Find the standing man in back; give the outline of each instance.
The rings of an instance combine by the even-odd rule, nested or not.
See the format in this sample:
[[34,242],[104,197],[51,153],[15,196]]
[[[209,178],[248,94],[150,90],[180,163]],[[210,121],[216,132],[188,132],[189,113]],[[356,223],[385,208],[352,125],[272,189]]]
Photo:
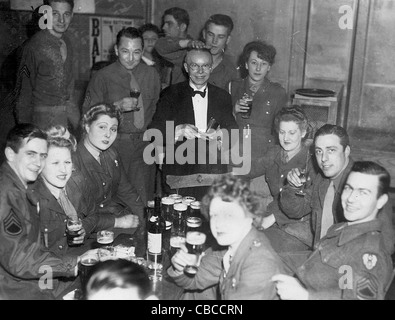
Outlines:
[[74,0],[47,0],[43,2],[52,8],[46,13],[51,16],[47,18],[48,24],[44,24],[44,28],[33,36],[24,47],[18,73],[17,85],[15,89],[18,96],[16,103],[16,117],[17,123],[33,123],[43,128],[55,125],[72,126],[72,131],[77,129],[80,118],[80,110],[73,100],[74,92],[73,59],[73,51],[71,42],[65,34],[69,27],[73,17]]

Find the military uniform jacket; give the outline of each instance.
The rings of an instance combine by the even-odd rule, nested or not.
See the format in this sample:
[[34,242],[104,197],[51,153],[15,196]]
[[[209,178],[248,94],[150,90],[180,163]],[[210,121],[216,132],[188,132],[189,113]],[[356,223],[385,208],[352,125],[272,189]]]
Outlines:
[[104,160],[102,164],[99,164],[86,148],[82,142],[77,145],[77,150],[73,155],[73,163],[81,172],[84,177],[92,195],[98,208],[98,212],[101,216],[100,223],[107,224],[108,228],[113,227],[115,220],[115,216],[123,215],[129,211],[139,216],[141,222],[143,219],[144,206],[135,188],[129,183],[119,155],[116,149],[112,147],[102,153]]
[[[16,105],[17,117],[19,122],[34,122],[39,125],[48,125],[50,112],[39,112],[41,118],[37,118],[37,110],[34,109],[39,106],[66,106],[67,113],[64,113],[76,128],[78,124],[80,115],[79,109],[73,101],[74,87],[73,64],[73,50],[71,42],[67,36],[63,36],[62,39],[65,43],[67,48],[67,56],[64,63],[60,52],[61,40],[54,36],[47,30],[41,30],[32,37],[24,46],[19,68],[16,90],[19,91]],[[67,126],[67,118],[62,124]]]
[[[107,103],[111,104],[122,99],[130,96],[130,75],[126,69],[121,65],[119,61],[117,61],[98,71],[89,82],[83,106],[84,114],[92,106],[98,103]],[[123,133],[128,133],[143,132],[151,121],[156,109],[156,105],[159,98],[161,87],[160,79],[156,69],[141,62],[131,71],[139,84],[144,108],[144,127],[139,129],[134,126],[134,112],[123,112],[123,120],[121,125],[119,131]]]
[[[269,241],[264,234],[253,228],[246,236],[238,247],[230,265],[228,272],[224,271],[222,258],[227,250],[223,250],[215,254],[209,249],[206,255],[202,258],[200,267],[198,272],[194,278],[190,278],[184,275],[177,276],[173,278],[178,285],[186,289],[206,289],[214,285],[219,283],[220,294],[222,300],[267,300],[278,299],[274,284],[271,280],[272,276],[279,273],[283,273],[283,263],[271,246]],[[169,273],[172,276],[171,270]]]
[[[45,184],[42,178],[39,178],[32,187],[37,195],[40,199],[40,226],[41,232],[44,236],[44,245],[47,250],[61,257],[65,255],[77,255],[82,251],[80,246],[77,252],[74,247],[68,247],[65,230],[66,230],[67,215],[56,199]],[[84,179],[79,172],[74,171],[66,185],[66,192],[69,199],[73,205],[82,221],[86,234],[85,238],[89,237],[91,233],[98,230],[102,230],[98,224],[99,217],[96,213],[96,207],[91,197],[88,189],[86,188]],[[84,251],[91,249],[87,247]]]
[[386,250],[380,221],[376,219],[368,222],[351,225],[344,223],[333,225],[328,231],[327,236],[320,241],[311,255],[297,270],[297,276],[309,292],[309,299],[337,299],[384,300],[385,290],[389,283],[393,269],[391,257]]
[[[319,173],[310,185],[306,185],[305,191],[307,196],[303,197],[295,196],[295,189],[288,185],[281,193],[280,198],[280,204],[282,209],[289,217],[298,218],[302,217],[311,212],[312,229],[314,236],[314,245],[320,240],[322,218],[325,196],[331,180]],[[338,185],[335,191],[335,196],[332,207],[332,211],[334,214],[334,223],[345,222],[344,212],[341,203],[341,194],[349,174],[354,163],[354,161],[350,158],[348,165],[343,171]],[[383,222],[383,235],[387,250],[392,254],[394,252],[395,234],[392,224],[392,211],[391,204],[387,203],[381,211],[383,213],[378,215],[378,219]]]
[[51,268],[53,277],[70,277],[74,276],[74,270],[77,263],[77,258],[66,257],[62,260],[43,250],[42,241],[40,230],[38,210],[38,198],[31,191],[26,189],[18,177],[13,170],[7,163],[3,163],[0,169],[0,222],[1,226],[0,237],[0,299],[54,299],[51,290],[41,290],[39,286],[39,279]]
[[[259,89],[255,94],[253,102],[251,115],[249,119],[242,119],[242,113],[236,113],[235,116],[241,135],[243,129],[249,125],[251,131],[252,161],[252,167],[256,159],[263,157],[270,146],[274,145],[276,140],[273,134],[273,123],[275,115],[281,108],[285,107],[288,100],[288,97],[285,90],[280,84],[272,82],[266,78]],[[246,93],[252,94],[249,88],[248,78],[231,81],[230,88],[229,88],[232,98],[232,106],[235,107],[237,101]],[[244,140],[240,139],[240,143]]]

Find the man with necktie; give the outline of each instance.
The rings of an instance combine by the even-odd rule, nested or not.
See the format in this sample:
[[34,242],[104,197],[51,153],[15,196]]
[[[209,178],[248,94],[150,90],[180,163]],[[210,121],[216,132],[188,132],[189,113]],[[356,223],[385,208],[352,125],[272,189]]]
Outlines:
[[[198,49],[194,48],[189,50],[186,56],[184,67],[189,76],[189,80],[171,86],[165,89],[158,103],[158,107],[150,127],[160,130],[166,143],[164,164],[162,168],[164,180],[169,176],[188,177],[192,187],[182,187],[178,190],[172,190],[184,195],[191,195],[201,199],[208,189],[207,182],[212,174],[222,174],[229,171],[228,165],[220,156],[229,151],[230,147],[238,141],[231,141],[231,130],[238,128],[232,112],[231,96],[224,90],[208,83],[212,68],[212,55],[208,49]],[[206,133],[210,119],[215,119],[217,126]],[[164,186],[167,193],[172,192],[170,186]],[[222,139],[225,132],[229,135],[229,139]]]
[[119,152],[130,182],[137,190],[144,204],[153,198],[155,175],[155,165],[149,165],[144,161],[143,152],[148,143],[143,140],[143,135],[155,112],[161,88],[160,78],[155,68],[147,65],[142,61],[143,47],[144,42],[141,34],[136,28],[130,27],[120,31],[117,35],[116,43],[114,47],[118,60],[98,71],[89,82],[83,106],[84,113],[92,106],[98,103],[109,103],[120,107],[123,113],[123,120],[115,145]]
[[[289,184],[282,192],[280,196],[280,204],[284,212],[290,217],[297,219],[303,217],[311,212],[312,216],[312,229],[314,236],[313,244],[316,245],[322,238],[326,236],[328,230],[333,224],[338,223],[345,222],[344,211],[341,205],[341,194],[348,175],[354,163],[350,156],[351,150],[348,134],[344,128],[336,125],[326,124],[317,131],[314,138],[314,147],[317,164],[320,169],[320,172],[305,191],[306,195],[303,198],[295,193],[302,185],[299,176],[300,172],[298,168],[292,169],[288,174],[287,179]],[[382,210],[383,212],[378,219],[383,221],[384,225],[383,233],[386,246],[388,251],[394,253],[394,231],[392,223],[392,211],[391,204],[387,203]]]

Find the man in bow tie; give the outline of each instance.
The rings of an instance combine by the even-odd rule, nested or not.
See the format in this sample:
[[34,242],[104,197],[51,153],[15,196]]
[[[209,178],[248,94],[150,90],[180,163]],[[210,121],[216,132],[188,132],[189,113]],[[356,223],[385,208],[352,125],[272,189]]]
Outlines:
[[[191,195],[200,198],[206,193],[210,179],[213,178],[212,174],[221,174],[229,171],[228,166],[221,158],[221,154],[229,151],[230,146],[234,141],[229,142],[221,139],[226,130],[231,138],[231,129],[238,129],[232,113],[231,97],[226,91],[209,83],[208,82],[212,69],[212,55],[208,49],[189,49],[184,63],[184,67],[189,76],[189,80],[171,86],[165,89],[158,103],[157,111],[150,126],[160,130],[164,138],[168,143],[166,150],[166,159],[163,168],[164,180],[167,176],[188,177],[178,190],[179,194]],[[206,126],[212,117],[219,126],[211,129]],[[165,191],[171,192],[171,186],[165,186]],[[214,149],[209,146],[214,143],[218,146]],[[213,154],[212,150],[217,150],[217,155]],[[170,141],[174,144],[170,149]],[[173,134],[173,138],[168,137]]]

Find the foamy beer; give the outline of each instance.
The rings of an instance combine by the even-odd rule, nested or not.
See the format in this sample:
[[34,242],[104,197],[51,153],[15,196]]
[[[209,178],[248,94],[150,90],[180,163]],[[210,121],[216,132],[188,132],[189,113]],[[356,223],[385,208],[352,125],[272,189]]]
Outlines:
[[206,239],[206,235],[204,233],[196,231],[191,231],[187,233],[186,238],[186,242],[185,244],[189,254],[192,254],[196,256],[196,260],[194,265],[189,265],[185,266],[184,271],[187,275],[193,276],[197,273],[198,269],[198,263],[200,259],[200,255],[203,253]]
[[114,232],[106,230],[102,230],[102,231],[97,232],[97,242],[102,246],[110,246],[113,244],[114,238]]
[[66,228],[66,234],[67,242],[68,246],[72,247],[73,246],[79,246],[75,244],[74,243],[74,239],[78,237],[79,237],[79,232],[82,228],[82,222],[80,218],[74,219],[76,218],[69,218],[67,219]]
[[82,256],[81,260],[79,264],[79,274],[83,293],[86,294],[86,285],[92,272],[92,268],[99,262],[99,259],[94,255],[85,255],[87,256]]

